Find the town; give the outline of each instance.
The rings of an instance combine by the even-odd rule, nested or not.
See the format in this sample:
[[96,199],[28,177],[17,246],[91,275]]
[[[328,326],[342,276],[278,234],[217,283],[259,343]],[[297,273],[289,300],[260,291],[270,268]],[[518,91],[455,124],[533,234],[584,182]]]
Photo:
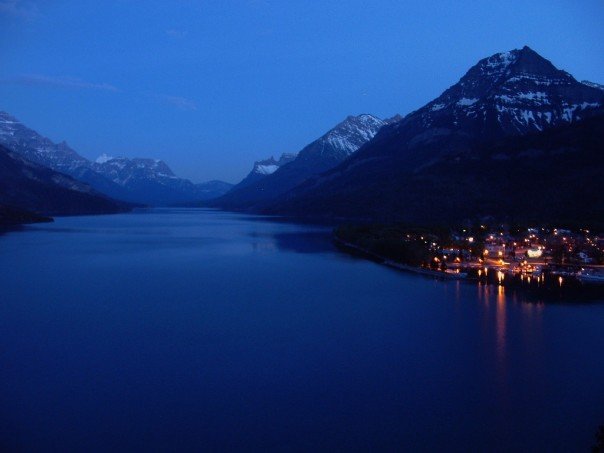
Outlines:
[[593,234],[589,229],[570,229],[543,227],[511,227],[505,224],[496,226],[481,224],[471,227],[465,227],[452,230],[411,228],[395,225],[384,226],[368,225],[346,226],[338,228],[335,232],[336,240],[345,245],[354,245],[355,250],[367,252],[375,258],[382,258],[387,264],[407,270],[412,270],[452,279],[476,278],[502,284],[508,275],[519,281],[538,282],[553,281],[557,284],[576,283],[604,286],[604,235]]
[[433,247],[436,252],[433,262],[441,263],[441,268],[458,267],[464,262],[475,267],[487,266],[494,269],[523,274],[530,274],[538,276],[547,271],[558,276],[573,276],[585,282],[604,282],[604,256],[604,236],[593,235],[589,229],[581,229],[575,232],[568,229],[537,227],[511,230],[504,226],[494,231],[481,224],[478,233],[472,236],[467,229],[454,232],[449,243],[439,248]]

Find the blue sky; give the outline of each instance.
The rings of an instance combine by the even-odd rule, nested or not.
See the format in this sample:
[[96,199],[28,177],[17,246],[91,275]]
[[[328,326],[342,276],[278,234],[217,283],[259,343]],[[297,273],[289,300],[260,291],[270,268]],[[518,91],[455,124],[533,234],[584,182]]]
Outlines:
[[604,83],[604,4],[603,0],[420,1],[301,1],[243,0],[239,1],[31,0],[0,0],[0,110],[8,111],[34,129],[56,141],[65,140],[81,154],[92,159],[101,154],[162,158],[179,174],[197,182],[214,178],[237,182],[249,171],[254,160],[300,149],[349,114],[371,113],[383,118],[417,109],[457,81],[475,61],[497,52],[528,45],[578,78]]

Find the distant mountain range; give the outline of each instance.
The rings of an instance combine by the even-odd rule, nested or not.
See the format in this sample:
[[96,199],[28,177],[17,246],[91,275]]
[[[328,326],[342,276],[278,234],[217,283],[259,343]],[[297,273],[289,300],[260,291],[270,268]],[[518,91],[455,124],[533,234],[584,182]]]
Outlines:
[[[458,82],[434,100],[400,120],[385,126],[356,152],[332,169],[311,177],[260,205],[251,201],[248,206],[259,212],[286,215],[410,221],[421,223],[453,222],[483,216],[494,216],[499,218],[534,219],[539,212],[543,221],[593,219],[594,214],[604,207],[604,193],[583,178],[594,177],[594,171],[604,172],[601,145],[594,138],[602,136],[601,120],[604,91],[595,83],[579,82],[528,47],[517,50],[496,54],[477,63]],[[594,190],[589,196],[575,187],[558,186],[556,180]],[[591,134],[585,140],[574,134]],[[577,195],[568,198],[564,193]]]
[[164,161],[153,159],[130,159],[121,157],[113,158],[103,155],[95,163],[76,153],[66,142],[56,143],[32,130],[5,112],[0,112],[0,143],[19,154],[30,161],[68,175],[91,186],[98,191],[116,199],[137,203],[152,205],[167,205],[217,197],[229,190],[233,185],[219,181],[212,181],[196,185],[187,179],[177,178]]
[[131,209],[131,205],[111,199],[96,191],[88,185],[76,180],[71,177],[34,163],[25,159],[20,155],[0,145],[0,223],[20,223],[30,221],[42,220],[41,216],[94,214],[124,212]]
[[186,202],[194,200],[203,200],[217,197],[225,193],[232,188],[232,184],[220,181],[210,181],[203,183],[195,184],[186,179],[178,178],[164,161],[158,159],[113,157],[102,155],[90,167],[98,174],[103,176],[119,186],[121,190],[125,190],[125,194],[119,198],[152,205],[167,205]]
[[336,166],[347,158],[363,145],[371,140],[382,127],[388,122],[371,115],[364,114],[357,116],[350,116],[323,135],[305,147],[295,155],[287,155],[278,161],[257,162],[251,174],[224,196],[210,202],[214,206],[230,209],[242,209],[259,208],[299,185],[311,177],[316,176]]
[[283,215],[409,222],[420,224],[448,224],[488,217],[507,221],[584,223],[604,226],[604,192],[597,186],[604,171],[604,85],[586,81],[580,82],[526,46],[480,60],[456,83],[423,107],[407,115],[383,120],[369,114],[350,116],[298,152],[255,162],[252,170],[236,187],[217,180],[198,185],[176,176],[162,160],[101,156],[94,163],[78,154],[64,142],[57,144],[33,131],[3,111],[0,116],[0,164],[0,222],[27,217],[30,210],[40,214],[73,214],[120,211],[130,206],[107,197],[150,205],[203,204],[226,209]]

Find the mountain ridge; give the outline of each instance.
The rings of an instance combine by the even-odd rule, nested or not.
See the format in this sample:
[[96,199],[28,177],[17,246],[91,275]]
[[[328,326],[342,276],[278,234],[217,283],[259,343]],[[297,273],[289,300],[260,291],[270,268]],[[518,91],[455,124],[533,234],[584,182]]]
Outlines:
[[[375,137],[342,163],[292,189],[258,211],[273,214],[343,217],[369,217],[373,215],[401,219],[418,217],[393,200],[393,193],[408,198],[402,191],[416,193],[410,202],[418,212],[423,210],[418,204],[422,198],[434,202],[434,194],[423,195],[405,183],[433,166],[453,159],[471,159],[476,150],[500,140],[540,133],[549,129],[577,123],[599,114],[604,97],[601,90],[582,84],[528,47],[496,54],[479,61],[454,85],[419,109],[407,115],[401,120],[382,128]],[[430,217],[424,209],[427,222]]]
[[15,211],[27,211],[31,213],[44,216],[98,214],[113,213],[129,211],[134,206],[110,198],[96,191],[88,185],[76,180],[69,176],[25,159],[19,154],[0,145],[0,205]]
[[[65,142],[55,143],[26,126],[6,112],[0,112],[0,143],[31,161],[68,175],[90,185],[100,192],[114,198],[129,202],[156,205],[164,205],[219,196],[226,192],[232,186],[226,182],[219,186],[212,182],[196,184],[186,179],[178,178],[164,161],[159,159],[141,158],[110,157],[105,154],[93,162],[80,155]],[[215,190],[208,190],[213,186]]]
[[365,114],[354,116],[349,116],[298,152],[294,160],[281,166],[271,174],[252,183],[231,191],[225,195],[211,202],[211,205],[229,209],[248,209],[252,206],[269,201],[293,188],[308,178],[317,175],[334,167],[356,151],[362,145],[373,138],[380,128],[384,126],[386,122],[372,115]]

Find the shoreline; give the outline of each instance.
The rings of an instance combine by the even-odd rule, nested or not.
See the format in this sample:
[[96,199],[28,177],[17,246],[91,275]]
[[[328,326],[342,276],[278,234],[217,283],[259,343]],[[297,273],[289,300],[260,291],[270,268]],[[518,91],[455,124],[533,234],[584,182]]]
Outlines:
[[537,276],[511,274],[494,268],[490,268],[490,272],[476,275],[471,271],[463,271],[458,274],[434,270],[397,262],[352,243],[342,240],[334,235],[333,242],[342,252],[363,259],[367,259],[396,270],[432,278],[442,281],[460,281],[479,286],[491,286],[497,288],[505,288],[511,291],[517,291],[534,302],[560,303],[574,303],[595,302],[600,303],[604,301],[604,285],[584,282],[572,277],[552,276],[543,275]]
[[344,241],[336,236],[332,238],[337,245],[354,250],[370,257],[382,264],[389,267],[400,270],[421,275],[433,277],[445,280],[471,280],[467,275],[448,273],[406,264],[400,263],[383,256],[370,251],[350,242]]

